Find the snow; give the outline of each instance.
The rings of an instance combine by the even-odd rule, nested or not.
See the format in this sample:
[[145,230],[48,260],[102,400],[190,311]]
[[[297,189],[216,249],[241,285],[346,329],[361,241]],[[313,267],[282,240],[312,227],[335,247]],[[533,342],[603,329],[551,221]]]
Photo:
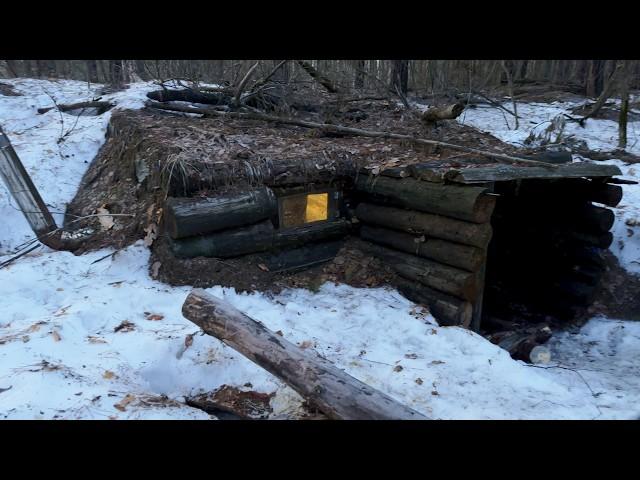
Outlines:
[[[515,130],[514,117],[497,108],[484,108],[466,109],[457,121],[489,133],[506,142],[520,146],[524,146],[524,140],[532,133],[537,134],[544,130],[555,117],[564,114],[573,115],[570,110],[584,102],[554,102],[550,104],[542,103],[517,103],[518,113],[521,117],[519,129]],[[629,272],[640,275],[640,185],[623,185],[623,200],[614,210],[616,218],[612,232],[615,239],[610,249],[617,257],[623,267]],[[588,119],[584,128],[575,122],[565,122],[564,137],[572,136],[577,140],[585,141],[589,149],[601,151],[613,151],[617,149],[618,141],[618,125],[615,121],[600,119]],[[640,155],[640,122],[631,120],[628,124],[628,152]],[[617,165],[621,170],[625,179],[640,181],[640,166],[622,162],[614,159],[597,163]],[[512,104],[505,102],[504,107],[514,110]]]
[[[531,132],[537,134],[545,130],[553,119],[564,114],[576,117],[570,110],[585,103],[583,102],[554,102],[552,103],[517,103],[518,114],[521,118],[519,128],[515,130],[515,118],[501,109],[482,107],[466,109],[458,119],[459,122],[489,133],[503,141],[524,147],[524,142]],[[585,122],[585,126],[581,127],[577,122],[566,122],[563,135],[567,137],[572,136],[577,139],[585,141],[589,149],[600,151],[612,151],[617,149],[618,143],[618,125],[616,121],[601,119],[590,119]],[[640,156],[640,122],[630,121],[628,125],[628,142],[627,151]],[[503,106],[513,112],[513,105],[509,102],[504,102]]]
[[[30,79],[3,80],[24,96],[0,96],[0,125],[9,138],[13,146],[58,224],[61,224],[66,206],[72,199],[86,170],[104,142],[106,130],[113,110],[122,109],[138,109],[143,107],[147,92],[157,88],[150,82],[134,84],[124,91],[102,96],[102,100],[116,103],[115,108],[99,116],[77,116],[60,112],[54,109],[42,114],[37,114],[37,108],[54,106],[52,98],[58,103],[74,103],[94,99],[101,85],[69,80],[54,81]],[[0,182],[0,216],[3,220],[0,230],[0,254],[7,253],[34,235],[29,226],[4,184]],[[58,139],[65,134],[64,142],[58,143]]]
[[[190,288],[169,286],[152,279],[148,274],[149,250],[140,242],[120,251],[102,250],[79,256],[42,248],[0,270],[0,418],[127,419],[209,419],[210,415],[185,405],[183,397],[212,390],[224,384],[274,394],[272,418],[290,418],[300,414],[301,398],[285,384],[216,339],[206,335],[181,315],[181,306]],[[363,289],[326,283],[316,292],[292,288],[275,295],[258,292],[238,294],[233,289],[217,287],[208,290],[301,347],[315,349],[343,370],[434,419],[590,419],[637,418],[640,414],[640,323],[594,317],[580,331],[558,334],[549,342],[555,364],[534,367],[511,359],[508,353],[473,332],[457,327],[439,327],[430,314],[387,287]],[[68,157],[57,155],[58,114],[37,115],[35,108],[50,105],[41,93],[45,88],[63,102],[89,98],[83,82],[51,82],[19,79],[12,81],[25,97],[0,97],[0,119],[46,201],[61,212],[73,195],[79,179],[104,140],[108,112],[99,117],[80,117],[77,128],[62,145]],[[0,240],[5,250],[31,236],[21,216],[10,208],[6,194],[0,198],[0,213],[13,216],[0,226]],[[137,84],[114,96],[120,107],[139,108],[149,84]],[[631,211],[638,202],[629,202],[620,210]],[[54,177],[65,182],[64,186],[46,180]]]

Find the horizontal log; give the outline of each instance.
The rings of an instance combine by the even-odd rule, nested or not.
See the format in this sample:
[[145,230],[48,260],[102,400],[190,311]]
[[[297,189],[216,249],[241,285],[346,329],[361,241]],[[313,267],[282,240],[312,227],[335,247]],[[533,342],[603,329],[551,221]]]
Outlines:
[[427,419],[423,415],[400,403],[387,395],[352,377],[321,356],[314,349],[302,349],[236,309],[228,303],[207,293],[200,289],[194,289],[185,300],[182,309],[182,314],[208,334],[214,336],[287,384],[310,403],[332,419],[373,420]]
[[440,325],[451,326],[461,326],[467,329],[471,323],[473,311],[472,304],[430,288],[420,283],[411,282],[400,277],[396,282],[398,290],[408,299],[414,302],[426,305],[434,317]]
[[276,230],[269,220],[246,227],[242,227],[204,235],[184,238],[171,241],[171,249],[175,256],[181,258],[207,257],[226,258],[272,250],[280,248],[294,247],[309,243],[345,236],[349,231],[351,225],[348,221],[342,219],[331,221],[310,223],[301,226],[285,229]]
[[102,114],[110,109],[115,105],[110,102],[106,101],[87,101],[71,104],[59,104],[56,106],[40,108],[36,111],[40,114],[43,114],[47,112],[56,108],[62,112],[68,112],[78,110],[97,109],[98,115]]
[[570,178],[572,179],[550,180],[533,180],[523,181],[518,188],[518,197],[544,198],[551,202],[558,202],[580,200],[600,203],[612,207],[617,206],[622,199],[623,193],[622,188],[617,185],[613,185],[596,180],[592,180],[581,178]]
[[553,169],[536,166],[499,165],[488,167],[472,167],[453,171],[447,176],[447,180],[458,183],[467,184],[484,183],[488,182],[538,178],[542,179],[565,178],[596,177],[609,177],[623,174],[617,166],[596,164],[583,162],[556,165]]
[[269,188],[264,187],[259,189],[251,190],[240,193],[207,198],[169,198],[166,203],[165,214],[165,226],[170,237],[176,239],[252,224],[271,217],[277,215],[277,201],[275,196]]
[[430,182],[420,181],[412,178],[398,179],[378,176],[378,177],[359,175],[356,180],[356,189],[377,196],[385,198],[391,203],[404,207],[424,212],[433,213],[476,223],[485,223],[489,221],[495,204],[495,197],[486,195],[486,189],[478,187],[465,187],[442,185]]
[[562,203],[543,202],[532,199],[527,201],[519,200],[514,200],[510,202],[504,202],[496,208],[493,218],[495,225],[502,224],[513,227],[524,225],[541,229],[552,230],[564,227],[569,227],[587,232],[600,233],[608,232],[612,227],[615,221],[615,213],[610,209],[597,206],[584,202],[568,200]]
[[460,269],[439,263],[432,260],[401,252],[368,242],[360,242],[359,245],[362,250],[383,260],[401,276],[407,279],[419,282],[431,288],[464,300],[474,301],[477,295],[478,281],[477,275]]
[[460,268],[470,272],[475,272],[479,270],[485,258],[484,251],[476,247],[451,242],[434,238],[427,238],[384,228],[363,225],[360,230],[360,236],[365,240],[387,246],[422,257],[428,258],[444,264]]
[[485,249],[492,237],[492,228],[489,223],[479,224],[450,218],[443,216],[368,203],[360,203],[356,209],[356,217],[363,222],[414,234],[424,235],[429,238],[437,238]]
[[572,163],[572,156],[571,152],[565,151],[547,151],[525,156],[526,158],[547,163],[558,164]]

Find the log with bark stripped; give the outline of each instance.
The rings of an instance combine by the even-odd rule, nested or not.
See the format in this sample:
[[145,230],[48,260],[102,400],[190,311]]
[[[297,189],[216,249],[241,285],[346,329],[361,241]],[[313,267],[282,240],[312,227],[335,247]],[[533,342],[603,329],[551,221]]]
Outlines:
[[375,420],[412,419],[428,419],[425,416],[400,403],[387,395],[352,377],[312,350],[298,347],[241,312],[226,302],[208,294],[203,289],[195,289],[187,297],[182,308],[183,315],[205,331],[204,332],[217,338],[286,383],[331,419]]

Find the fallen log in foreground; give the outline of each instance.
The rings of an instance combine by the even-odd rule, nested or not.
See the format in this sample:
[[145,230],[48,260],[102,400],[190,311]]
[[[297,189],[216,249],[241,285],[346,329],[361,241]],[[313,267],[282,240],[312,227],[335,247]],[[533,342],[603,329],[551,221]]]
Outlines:
[[185,300],[182,310],[184,316],[204,330],[204,332],[217,338],[282,380],[331,419],[362,420],[428,419],[428,418],[367,385],[344,372],[312,350],[301,349],[268,329],[263,325],[239,311],[226,302],[208,294],[203,289],[194,289]]

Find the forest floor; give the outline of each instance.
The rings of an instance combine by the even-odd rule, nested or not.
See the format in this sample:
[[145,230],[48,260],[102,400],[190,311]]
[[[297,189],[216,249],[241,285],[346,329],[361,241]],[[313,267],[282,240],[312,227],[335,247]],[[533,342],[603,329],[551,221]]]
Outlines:
[[[43,247],[0,270],[0,418],[123,419],[171,418],[178,419],[206,419],[215,417],[185,404],[185,398],[229,386],[270,395],[268,418],[304,418],[307,414],[301,398],[282,382],[214,338],[203,334],[179,312],[190,287],[173,287],[155,280],[149,274],[150,250],[140,241],[122,250],[104,249],[76,256]],[[438,419],[623,419],[640,417],[640,322],[594,315],[582,328],[560,332],[549,341],[554,363],[532,366],[512,359],[508,353],[471,331],[456,327],[439,327],[430,314],[389,287],[361,288],[327,282],[313,290],[289,288],[277,293],[241,293],[217,286],[207,289],[303,348],[313,348],[350,374],[419,411]],[[88,87],[85,82],[14,79],[5,81],[19,96],[0,95],[0,122],[59,224],[83,174],[102,145],[112,110],[98,116],[74,116],[51,111],[39,116],[37,108],[63,103],[89,99],[98,94],[99,85]],[[623,201],[616,210],[615,240],[612,250],[624,270],[640,276],[640,187],[625,184]],[[0,190],[0,263],[33,234],[3,185]],[[469,109],[458,120],[516,145],[528,137],[534,123],[515,130],[497,109]],[[616,122],[604,119],[589,120],[584,128],[565,127],[575,138],[585,141],[591,149],[614,150],[617,137]],[[568,103],[519,104],[519,113],[528,121],[543,123],[580,105]],[[116,109],[139,109],[154,84],[132,84],[127,90],[102,97],[117,103]],[[630,121],[630,152],[640,153],[640,124]],[[622,169],[625,178],[640,180],[639,168],[610,159]]]

